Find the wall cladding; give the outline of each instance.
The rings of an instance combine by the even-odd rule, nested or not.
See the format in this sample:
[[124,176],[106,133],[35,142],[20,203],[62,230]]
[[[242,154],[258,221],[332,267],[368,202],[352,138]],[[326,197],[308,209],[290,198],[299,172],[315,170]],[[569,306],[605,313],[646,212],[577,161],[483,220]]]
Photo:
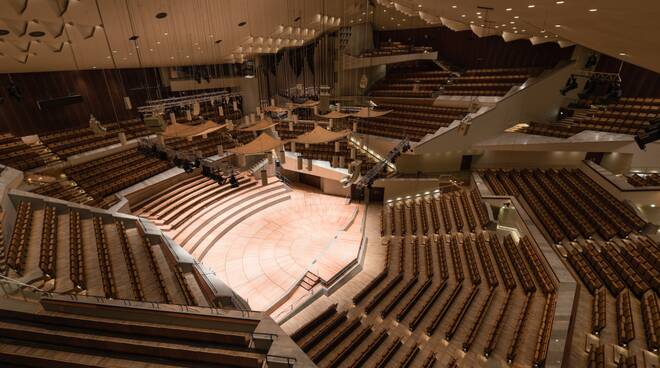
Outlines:
[[[0,106],[0,132],[10,132],[18,136],[41,133],[56,130],[87,127],[90,114],[94,114],[96,118],[103,122],[128,119],[137,117],[136,111],[125,109],[123,97],[127,95],[131,97],[133,107],[140,106],[147,98],[145,77],[150,87],[149,95],[154,99],[159,89],[162,96],[168,91],[161,87],[157,69],[100,70],[68,71],[12,74],[11,78],[19,89],[23,97],[21,101],[17,101],[8,95],[9,75],[0,73],[0,96],[4,97],[4,102]],[[66,96],[79,93],[83,99],[82,103],[42,110],[38,108],[37,101]]]

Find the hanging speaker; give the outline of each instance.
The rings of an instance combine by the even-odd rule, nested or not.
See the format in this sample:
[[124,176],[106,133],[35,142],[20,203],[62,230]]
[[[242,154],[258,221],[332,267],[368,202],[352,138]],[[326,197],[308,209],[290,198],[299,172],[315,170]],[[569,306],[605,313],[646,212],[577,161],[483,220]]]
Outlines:
[[131,97],[126,96],[123,98],[125,107],[127,110],[131,110],[132,108],[132,104],[130,98]]

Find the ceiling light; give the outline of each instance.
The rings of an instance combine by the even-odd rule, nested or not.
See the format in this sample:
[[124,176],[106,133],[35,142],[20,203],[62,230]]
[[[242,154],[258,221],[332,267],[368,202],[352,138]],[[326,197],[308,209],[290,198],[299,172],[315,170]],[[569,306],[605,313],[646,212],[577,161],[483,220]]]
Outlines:
[[555,27],[558,28],[562,26],[560,24],[556,24]]
[[478,16],[478,19],[482,19],[483,17],[482,16]]
[[159,41],[157,41],[156,44],[159,45],[162,43]]
[[540,33],[544,33],[547,31],[545,30],[541,30]]
[[621,52],[617,55],[622,56],[627,56],[628,54],[624,52]]
[[514,16],[514,19],[519,19],[519,16]]
[[397,24],[397,27],[400,27],[400,24]]
[[481,12],[476,12],[476,15],[481,15]]
[[117,50],[113,50],[112,53],[117,53],[118,51]]
[[189,54],[188,56],[187,54],[186,58],[190,58]]
[[510,21],[509,23],[511,24],[515,24],[515,21]]
[[466,14],[463,14],[460,16],[465,18],[466,16]]
[[560,5],[566,3],[563,1],[556,1],[556,4]]
[[155,50],[153,49],[149,49],[150,52],[153,52]]
[[362,12],[362,15],[366,15],[366,12]]
[[456,5],[452,5],[452,8],[456,9],[458,7]]
[[174,56],[170,56],[170,59],[173,60],[174,58]]
[[595,8],[591,8],[593,9],[589,9],[589,12],[596,12],[599,10]]
[[165,31],[164,36],[168,36],[168,32],[166,32]]
[[504,10],[508,11],[512,11],[512,8],[507,8]]
[[422,4],[420,4],[419,3],[418,8],[422,8]]
[[517,30],[513,32],[517,34],[519,32]]
[[530,4],[529,6],[528,4],[528,8],[533,8],[536,6],[534,4]]
[[110,59],[112,57],[110,56],[106,56],[106,59]]
[[96,69],[96,66],[92,66],[92,69]]
[[361,17],[359,20],[358,18],[358,22],[361,22],[362,21]]

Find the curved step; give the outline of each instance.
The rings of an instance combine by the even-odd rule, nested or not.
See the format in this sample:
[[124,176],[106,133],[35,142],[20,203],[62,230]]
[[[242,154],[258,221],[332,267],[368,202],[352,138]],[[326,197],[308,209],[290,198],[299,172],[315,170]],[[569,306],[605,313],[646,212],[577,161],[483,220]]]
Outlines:
[[237,188],[232,188],[226,191],[220,191],[212,192],[189,205],[183,208],[183,212],[176,214],[168,224],[171,228],[171,232],[170,236],[173,238],[178,238],[180,234],[192,225],[194,225],[199,218],[224,203],[232,200],[243,193],[250,192],[258,189],[257,182],[249,182]]
[[161,217],[170,209],[177,203],[183,199],[190,196],[193,193],[199,190],[212,185],[216,183],[208,178],[203,178],[202,180],[194,182],[184,188],[181,188],[176,194],[172,194],[166,197],[166,200],[161,203],[150,210],[143,212],[147,215],[151,217]]
[[173,192],[186,185],[192,182],[201,179],[195,175],[185,179],[139,202],[132,206],[133,213],[138,214],[150,209],[157,205],[166,199],[168,194]]
[[218,186],[196,196],[185,204],[178,207],[167,215],[161,218],[164,223],[169,225],[173,228],[177,228],[183,222],[185,222],[186,217],[179,219],[183,214],[190,214],[190,210],[193,209],[193,212],[209,203],[215,201],[225,198],[235,193],[257,184],[246,179],[239,182],[239,188],[231,188],[229,184]]
[[[222,237],[236,226],[248,218],[275,205],[291,199],[290,195],[286,194],[286,192],[271,195],[268,199],[264,199],[258,203],[264,203],[257,207],[252,207],[251,210],[237,218],[231,222],[214,230],[215,238],[199,253],[198,260],[201,261],[211,249]],[[244,209],[250,209],[249,207]],[[268,200],[268,202],[264,201]]]
[[257,204],[261,201],[270,199],[272,195],[278,195],[287,192],[288,188],[281,186],[274,186],[270,188],[267,187],[248,196],[241,196],[236,198],[221,211],[215,211],[207,216],[206,220],[195,229],[188,234],[188,235],[180,244],[191,253],[207,238],[209,237],[214,230],[228,220],[245,210]]

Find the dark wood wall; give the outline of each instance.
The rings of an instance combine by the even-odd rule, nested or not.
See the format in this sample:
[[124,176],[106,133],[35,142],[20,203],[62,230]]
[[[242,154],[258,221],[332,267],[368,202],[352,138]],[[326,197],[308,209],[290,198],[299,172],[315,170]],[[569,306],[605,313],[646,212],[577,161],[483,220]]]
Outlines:
[[620,60],[606,55],[602,55],[599,60],[596,70],[602,72],[616,73],[620,71],[620,75],[622,80],[623,96],[634,97],[647,97],[660,98],[660,74],[626,62]]
[[527,67],[553,67],[561,60],[570,59],[574,47],[561,48],[554,42],[533,46],[529,40],[521,40],[506,42],[499,36],[493,36],[480,38],[471,31],[456,32],[444,27],[436,28],[423,28],[417,29],[375,32],[374,39],[376,45],[389,40],[420,46],[431,46],[439,53],[439,57],[458,66],[469,68]]
[[[149,97],[156,98],[158,91],[167,95],[167,90],[161,87],[157,68],[145,69],[65,71],[34,73],[11,74],[11,78],[22,94],[22,100],[18,101],[7,94],[10,75],[0,73],[0,96],[4,97],[4,102],[0,106],[0,132],[10,132],[19,136],[72,128],[76,128],[88,126],[89,117],[91,113],[102,122],[124,120],[137,117],[135,107],[139,106]],[[77,94],[81,95],[84,102],[65,106],[40,110],[36,101],[50,99]],[[124,103],[123,96],[130,96],[134,110],[126,110]],[[148,92],[145,86],[149,86]]]

